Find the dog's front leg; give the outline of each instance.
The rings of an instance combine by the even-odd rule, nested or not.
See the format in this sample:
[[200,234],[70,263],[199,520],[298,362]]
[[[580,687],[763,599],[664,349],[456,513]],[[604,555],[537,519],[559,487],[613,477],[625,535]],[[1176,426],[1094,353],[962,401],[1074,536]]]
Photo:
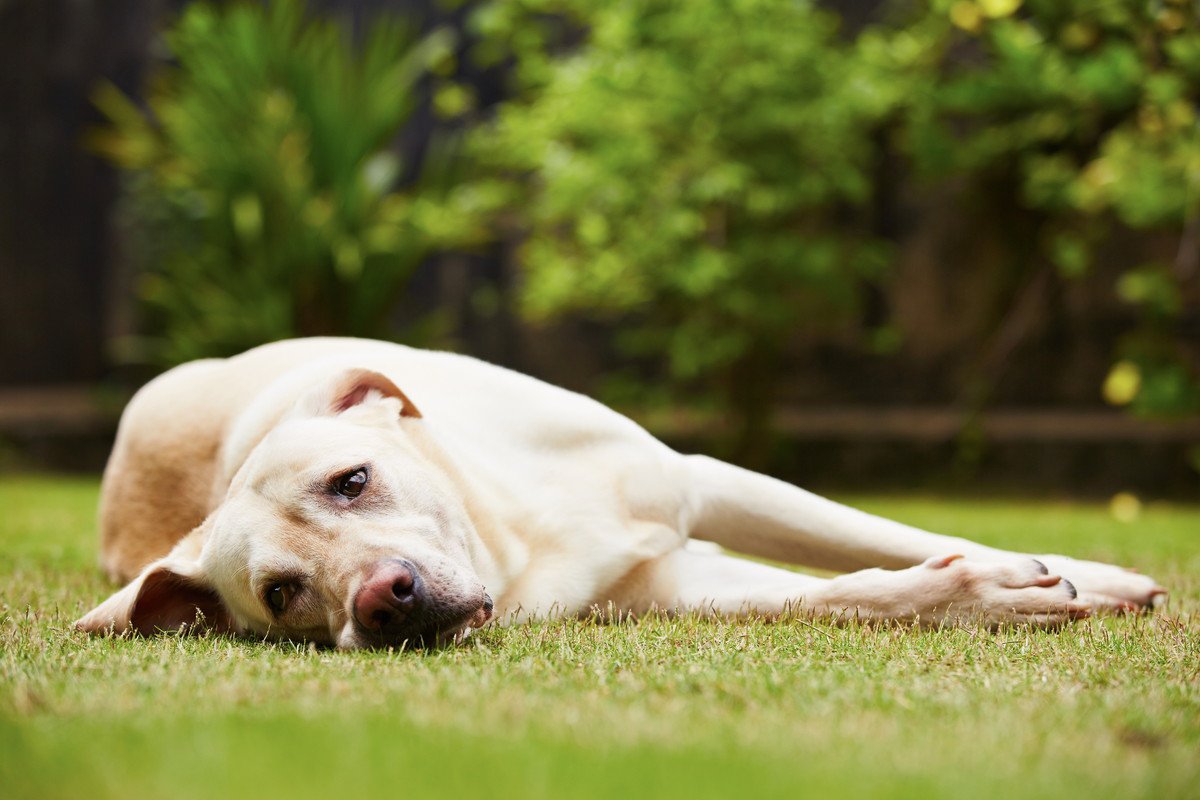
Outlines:
[[[690,499],[689,534],[742,553],[839,571],[850,571],[873,567],[896,569],[908,567],[948,554],[961,554],[972,560],[1015,564],[1027,561],[1031,557],[989,547],[965,539],[935,534],[852,509],[775,479],[702,456],[688,456],[683,458]],[[1080,600],[1098,608],[1129,610],[1151,607],[1166,593],[1152,578],[1113,566],[1052,555],[1036,556],[1054,574],[1063,576],[1076,586]]]
[[955,553],[981,559],[995,559],[1006,552],[959,538],[935,534],[844,506],[787,483],[704,456],[687,456],[685,473],[691,498],[690,535],[742,553],[841,572],[873,567],[898,568],[911,566],[937,555]]
[[825,580],[729,556],[680,551],[657,560],[647,594],[638,605],[677,612],[727,615],[758,614],[773,616],[787,612],[829,615],[845,620],[856,619],[913,621],[933,625],[981,622],[990,625],[1009,623],[1055,626],[1088,614],[1088,605],[1078,602],[1072,584],[1048,573],[1043,564],[1030,558],[1010,563],[966,559],[958,555],[940,556],[903,570],[868,569]]

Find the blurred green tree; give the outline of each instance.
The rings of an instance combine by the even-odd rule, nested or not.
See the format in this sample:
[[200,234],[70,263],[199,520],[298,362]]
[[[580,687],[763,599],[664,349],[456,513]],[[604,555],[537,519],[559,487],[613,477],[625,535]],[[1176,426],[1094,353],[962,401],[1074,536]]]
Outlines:
[[[665,0],[596,4],[567,0],[498,0],[481,6],[474,16],[479,60],[512,59],[516,72],[515,94],[476,135],[476,155],[508,192],[498,217],[521,237],[524,309],[534,320],[573,312],[619,319],[625,352],[664,354],[677,387],[714,397],[742,423],[742,455],[761,456],[781,359],[799,340],[849,328],[863,285],[884,275],[890,250],[862,223],[881,149],[890,146],[928,180],[954,179],[984,194],[1013,190],[988,202],[1038,216],[1034,264],[1013,264],[1016,271],[1049,268],[1054,280],[1104,280],[1089,265],[1123,230],[1178,238],[1178,255],[1172,263],[1131,263],[1110,290],[1128,303],[1140,322],[1123,340],[1103,392],[1108,400],[1147,414],[1189,414],[1200,408],[1196,343],[1186,336],[1182,312],[1197,305],[1200,251],[1200,26],[1188,0],[1112,0],[935,0],[899,6],[889,20],[849,40],[836,36],[837,17],[806,2],[697,0],[685,6]],[[1030,252],[1019,242],[1014,260]]]
[[[113,123],[92,144],[134,173],[132,198],[147,234],[143,292],[163,333],[162,361],[231,353],[267,339],[327,332],[386,337],[388,315],[416,265],[432,251],[493,235],[519,242],[523,312],[535,321],[574,313],[615,320],[624,353],[665,364],[679,395],[712,399],[738,423],[737,457],[763,461],[784,356],[818,337],[858,338],[863,347],[896,347],[895,336],[866,337],[857,310],[864,286],[883,279],[891,252],[869,220],[879,161],[888,147],[930,181],[961,181],[1010,209],[1037,216],[1033,265],[1056,281],[1107,281],[1139,321],[1115,355],[1103,396],[1140,413],[1192,413],[1200,408],[1197,344],[1183,327],[1200,294],[1200,25],[1188,0],[920,0],[853,38],[839,36],[837,16],[805,0],[630,0],[606,5],[576,0],[490,0],[472,9],[469,55],[480,64],[511,67],[511,98],[494,109],[480,109],[472,88],[456,83],[448,33],[417,40],[394,22],[377,21],[357,46],[336,24],[306,19],[298,0],[278,0],[268,5],[190,6],[167,38],[177,65],[164,69],[149,96],[149,117],[110,87],[96,98]],[[398,188],[401,165],[388,145],[410,114],[415,80],[430,73],[436,113],[470,127],[473,177],[449,187],[435,158],[417,181]],[[1128,231],[1179,242],[1174,259],[1129,263],[1115,280],[1094,267],[1117,237]]]
[[389,146],[413,108],[414,86],[430,66],[450,56],[453,35],[442,29],[418,40],[399,22],[378,18],[359,44],[337,22],[309,19],[300,0],[276,0],[270,4],[190,5],[166,36],[175,64],[161,69],[148,93],[148,116],[111,85],[100,86],[95,100],[112,124],[92,134],[90,145],[133,173],[130,196],[142,238],[140,290],[150,312],[150,329],[160,333],[149,360],[170,364],[198,357],[233,354],[261,342],[298,335],[338,334],[389,336],[388,317],[413,270],[433,249],[470,238],[466,227],[474,215],[459,211],[436,170],[427,170],[411,185],[397,189],[402,164]]
[[[867,233],[858,210],[870,196],[874,125],[896,100],[892,87],[836,37],[837,19],[805,2],[696,0],[684,6],[667,0],[640,0],[611,4],[548,0],[486,3],[474,16],[484,58],[497,58],[508,49],[515,61],[518,90],[474,139],[476,154],[510,192],[502,213],[523,236],[524,309],[534,320],[577,311],[621,320],[619,343],[628,354],[663,356],[677,387],[715,398],[738,421],[738,457],[760,461],[768,444],[769,416],[782,355],[799,340],[842,324],[856,307],[863,280],[879,275],[887,257],[882,244]],[[558,52],[573,30],[585,36],[581,45]]]
[[1127,264],[1111,289],[1137,312],[1139,323],[1123,339],[1103,391],[1107,400],[1143,414],[1176,415],[1200,412],[1200,344],[1185,329],[1183,311],[1200,307],[1200,18],[1190,0],[1109,0],[933,0],[919,5],[905,25],[866,33],[859,42],[863,57],[906,77],[913,87],[902,105],[901,147],[925,175],[964,177],[982,186],[987,176],[1010,175],[1017,194],[1009,201],[1036,211],[1044,222],[1037,236],[1042,255],[1065,281],[1089,279],[1092,263],[1122,229],[1176,239],[1178,245],[1173,260]]

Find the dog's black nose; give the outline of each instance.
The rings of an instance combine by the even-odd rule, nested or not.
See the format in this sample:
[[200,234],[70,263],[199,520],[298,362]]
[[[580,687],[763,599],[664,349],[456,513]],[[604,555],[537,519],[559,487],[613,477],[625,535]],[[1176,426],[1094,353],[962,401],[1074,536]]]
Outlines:
[[385,635],[393,632],[418,616],[425,604],[423,582],[415,565],[405,560],[388,560],[377,563],[366,576],[353,602],[354,617],[360,626],[369,631]]

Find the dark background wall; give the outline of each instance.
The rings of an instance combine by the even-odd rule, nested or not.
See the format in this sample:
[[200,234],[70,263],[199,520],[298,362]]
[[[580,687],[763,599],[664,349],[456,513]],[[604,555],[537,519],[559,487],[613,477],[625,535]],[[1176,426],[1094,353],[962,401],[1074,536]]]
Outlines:
[[118,185],[111,169],[78,147],[85,129],[98,120],[88,98],[98,79],[107,78],[129,92],[138,89],[146,66],[152,28],[160,4],[149,0],[111,0],[107,2],[69,2],[65,0],[18,0],[0,4],[0,385],[96,380],[106,374],[105,341],[117,314],[116,284],[120,273],[111,214]]

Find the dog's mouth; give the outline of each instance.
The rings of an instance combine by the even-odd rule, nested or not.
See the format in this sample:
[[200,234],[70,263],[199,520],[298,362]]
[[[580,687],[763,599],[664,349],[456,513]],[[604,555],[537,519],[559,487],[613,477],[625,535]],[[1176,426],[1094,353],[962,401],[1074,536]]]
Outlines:
[[482,627],[492,618],[493,610],[493,602],[490,596],[485,594],[484,604],[465,618],[451,625],[441,626],[422,635],[423,647],[429,649],[453,645],[461,643],[470,635],[472,631]]
[[364,647],[372,648],[389,648],[421,650],[430,650],[457,644],[465,640],[473,630],[480,628],[492,619],[494,606],[491,596],[485,593],[481,604],[474,608],[464,609],[456,604],[452,606],[446,605],[432,609],[422,620],[413,620],[415,624],[399,629],[364,630],[360,628],[358,632]]

